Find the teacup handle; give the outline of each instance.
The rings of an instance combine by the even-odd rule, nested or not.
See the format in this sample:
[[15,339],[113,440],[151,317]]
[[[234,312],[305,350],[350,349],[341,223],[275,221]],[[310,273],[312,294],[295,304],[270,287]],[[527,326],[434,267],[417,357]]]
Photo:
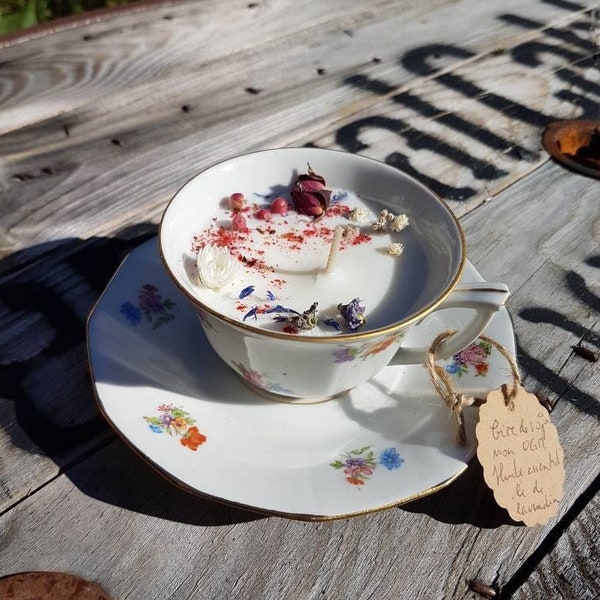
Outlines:
[[[451,308],[466,308],[473,309],[473,317],[466,325],[445,341],[440,344],[436,353],[436,359],[446,359],[459,352],[475,340],[485,329],[495,314],[505,303],[509,295],[507,286],[500,283],[477,282],[473,283],[462,283],[434,310],[441,310]],[[390,365],[398,364],[402,365],[420,363],[424,362],[429,347],[405,347],[401,346],[390,362]]]

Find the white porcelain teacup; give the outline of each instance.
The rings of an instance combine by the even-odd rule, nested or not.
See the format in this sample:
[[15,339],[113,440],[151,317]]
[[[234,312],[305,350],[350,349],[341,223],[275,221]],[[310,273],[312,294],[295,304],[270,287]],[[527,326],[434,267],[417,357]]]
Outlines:
[[[200,173],[183,186],[166,208],[159,229],[159,252],[168,273],[195,308],[213,350],[247,383],[259,392],[292,401],[318,401],[337,396],[370,379],[388,364],[412,364],[424,361],[427,348],[405,347],[402,343],[410,328],[434,311],[458,307],[472,309],[472,319],[438,349],[438,358],[446,358],[460,351],[478,337],[509,295],[505,285],[497,283],[459,283],[466,258],[465,239],[459,223],[443,201],[417,181],[398,170],[379,161],[342,152],[310,148],[285,148],[257,152],[227,160]],[[320,216],[297,214],[290,190],[308,168],[323,177],[332,196]],[[246,202],[238,216],[234,227],[230,196],[236,192],[244,195]],[[287,215],[267,210],[275,197],[284,197],[291,207]],[[303,329],[307,321],[318,323],[313,329]],[[376,232],[372,226],[379,217],[381,228]],[[201,247],[201,270],[198,274],[198,254]],[[317,317],[308,309],[316,302]],[[343,227],[341,246],[335,244]],[[348,306],[360,309],[349,315]]]

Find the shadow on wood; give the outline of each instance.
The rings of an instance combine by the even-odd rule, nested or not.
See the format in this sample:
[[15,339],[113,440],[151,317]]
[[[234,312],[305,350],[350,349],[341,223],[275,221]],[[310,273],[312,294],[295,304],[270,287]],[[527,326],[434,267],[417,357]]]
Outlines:
[[495,502],[492,490],[485,485],[482,468],[478,460],[474,458],[465,472],[452,483],[436,493],[398,508],[408,512],[425,514],[441,522],[452,524],[470,524],[480,528],[496,528],[502,525],[512,524],[518,526],[523,525],[512,520],[507,511]]

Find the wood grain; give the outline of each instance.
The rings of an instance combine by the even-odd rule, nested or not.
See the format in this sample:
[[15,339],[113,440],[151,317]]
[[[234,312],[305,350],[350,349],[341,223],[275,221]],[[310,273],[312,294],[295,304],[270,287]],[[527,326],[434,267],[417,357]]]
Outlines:
[[[468,587],[473,579],[523,597],[584,597],[599,584],[595,567],[597,495],[579,512],[578,501],[598,478],[599,369],[571,351],[574,343],[600,349],[600,236],[596,181],[567,172],[546,158],[539,141],[547,120],[596,113],[600,92],[595,61],[598,3],[439,1],[231,2],[196,0],[60,29],[50,35],[0,45],[0,574],[37,570],[66,571],[100,583],[115,598],[135,600],[201,598],[329,599],[478,598]],[[187,494],[165,481],[115,437],[98,414],[87,369],[85,318],[127,251],[153,235],[166,201],[193,173],[225,157],[260,147],[312,144],[363,153],[403,167],[447,198],[465,226],[469,258],[486,279],[505,281],[513,292],[509,303],[526,387],[556,405],[552,415],[565,450],[567,477],[559,518],[532,530],[513,523],[494,502],[476,462],[447,489],[405,506],[355,519],[323,523],[303,523],[256,515]],[[563,534],[560,518],[571,519]]]
[[600,495],[597,493],[581,512],[577,520],[571,524],[548,554],[542,560],[536,569],[522,586],[512,596],[519,600],[541,600],[549,597],[576,598],[583,600],[593,600],[597,598],[600,587],[600,573],[596,559],[600,542],[600,529],[597,516],[600,510]]

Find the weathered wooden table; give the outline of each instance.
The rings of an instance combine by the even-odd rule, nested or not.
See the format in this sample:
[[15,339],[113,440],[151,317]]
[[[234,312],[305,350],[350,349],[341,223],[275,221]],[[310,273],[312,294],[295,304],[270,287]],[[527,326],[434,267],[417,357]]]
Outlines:
[[[570,172],[551,160],[540,144],[545,125],[558,119],[599,118],[598,3],[556,0],[452,1],[329,0],[194,1],[155,2],[57,23],[0,40],[0,575],[37,570],[70,572],[99,583],[116,599],[271,598],[480,598],[473,580],[504,598],[597,598],[599,593],[599,366],[572,351],[576,344],[598,351],[600,295],[600,210],[598,180]],[[556,519],[531,529],[513,522],[495,503],[476,460],[461,477],[440,492],[399,507],[351,519],[317,523],[262,516],[188,494],[162,479],[109,428],[97,408],[87,362],[86,317],[126,253],[155,234],[164,206],[180,186],[199,170],[224,158],[259,148],[306,145],[334,148],[378,158],[409,173],[440,194],[461,219],[467,236],[468,256],[485,278],[507,282],[520,366],[527,388],[547,398],[565,451],[566,491]]]

